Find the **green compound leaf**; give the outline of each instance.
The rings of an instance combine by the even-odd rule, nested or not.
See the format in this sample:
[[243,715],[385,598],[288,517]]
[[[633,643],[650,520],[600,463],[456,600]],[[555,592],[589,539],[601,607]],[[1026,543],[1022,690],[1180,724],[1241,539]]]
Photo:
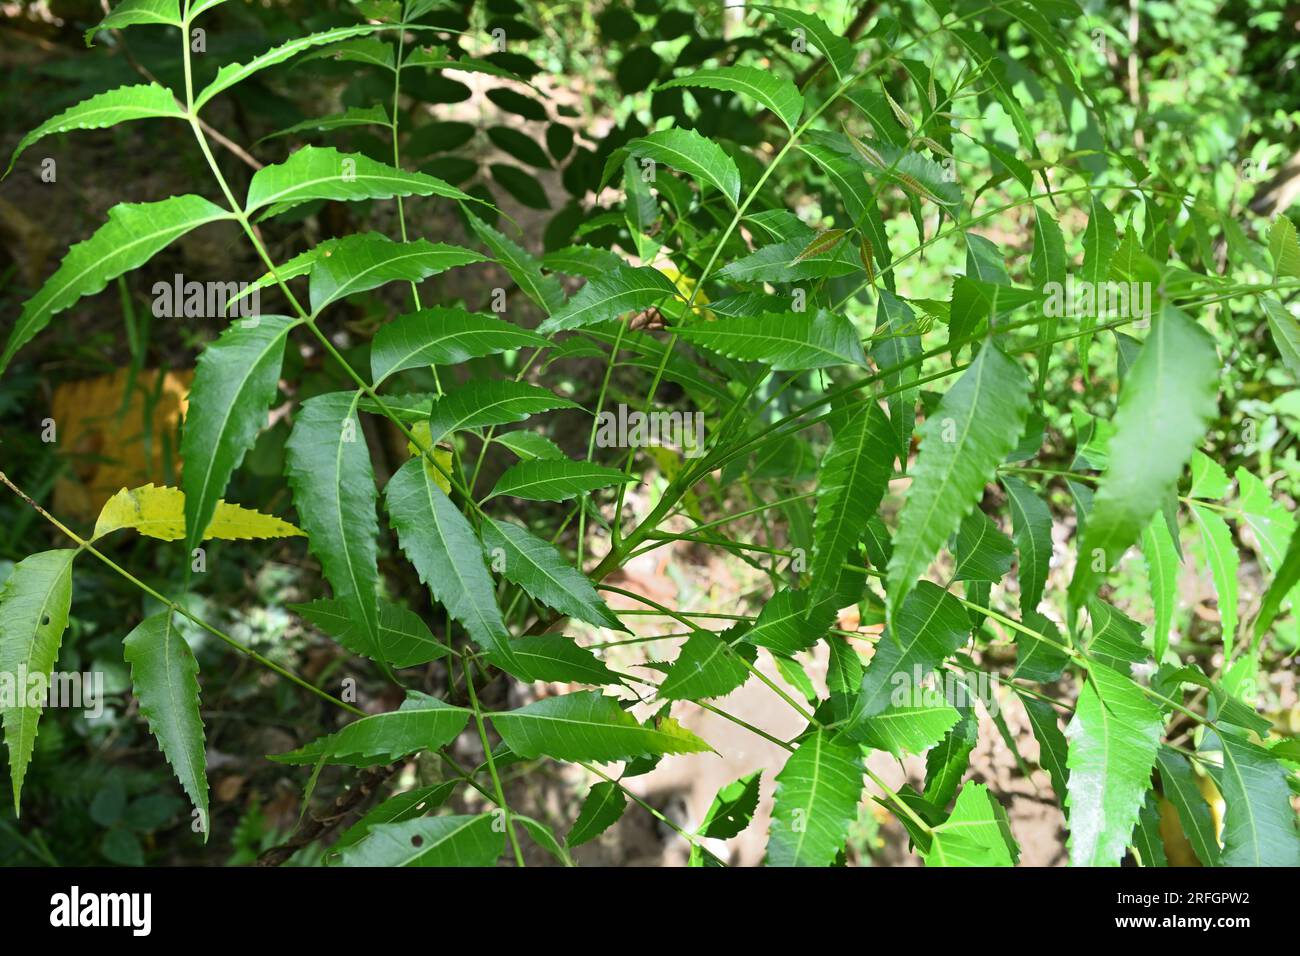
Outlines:
[[1199,531],[1210,569],[1216,593],[1225,659],[1231,660],[1238,619],[1238,575],[1239,556],[1231,531],[1220,514],[1203,505],[1194,503],[1189,507]]
[[[118,29],[136,25],[161,25],[181,27],[180,0],[122,0],[95,26],[85,31],[84,37],[87,47],[91,46],[98,33],[105,30]],[[200,8],[205,10],[210,3]]]
[[1276,347],[1283,361],[1293,376],[1300,378],[1300,324],[1288,309],[1267,297],[1260,300],[1265,312],[1266,319]]
[[924,681],[968,639],[970,628],[970,620],[963,605],[945,590],[928,581],[922,581],[907,597],[892,623],[892,634],[881,639],[863,674],[861,691],[844,732],[856,738],[861,736],[864,723],[889,709],[923,703],[925,699]]
[[316,259],[311,270],[309,293],[312,313],[317,314],[333,302],[348,296],[373,289],[392,281],[417,282],[455,267],[486,260],[481,254],[456,246],[419,240],[398,243],[367,235],[348,236],[335,247],[331,254]]
[[317,46],[371,33],[383,29],[382,25],[364,25],[336,28],[293,39],[269,50],[246,63],[233,63],[221,67],[212,82],[196,96],[193,109],[199,110],[216,95],[242,82],[254,74],[288,60],[305,50]]
[[416,195],[436,195],[461,201],[476,201],[468,195],[440,179],[426,174],[398,169],[359,154],[343,153],[331,147],[306,146],[296,151],[283,163],[267,166],[257,171],[250,181],[244,211],[250,213],[267,206],[299,203],[311,200],[354,201]]
[[1282,603],[1300,579],[1300,531],[1293,531],[1284,556],[1276,571],[1273,579],[1261,602],[1261,607],[1253,627],[1254,638],[1257,642],[1271,625],[1281,608]]
[[834,626],[837,608],[831,600],[813,606],[808,590],[781,589],[766,602],[752,628],[745,635],[745,640],[760,647],[765,647],[787,655],[812,647]]
[[[392,123],[382,105],[368,108],[347,107],[344,112],[310,119],[292,125],[262,137],[258,142],[308,132],[325,132],[341,129],[362,126],[390,127]],[[382,47],[391,51],[391,47],[381,43]]]
[[[414,612],[381,599],[378,604],[378,619],[380,658],[396,668],[413,667],[445,656],[450,652],[445,645],[437,641],[423,620]],[[353,617],[347,602],[333,599],[319,599],[308,604],[288,605],[289,609],[300,615],[352,652],[365,656],[370,656],[364,624]]]
[[812,581],[810,601],[818,604],[832,593],[840,579],[842,567],[854,546],[862,537],[863,529],[880,504],[889,481],[896,452],[891,424],[882,409],[874,402],[856,412],[835,430],[832,442],[823,459],[818,477],[816,513],[813,534],[813,554],[810,571]]
[[955,793],[970,764],[970,755],[978,741],[978,723],[973,711],[967,710],[939,744],[927,753],[924,798],[937,807],[946,807]]
[[1053,548],[1051,514],[1045,502],[1032,488],[1014,476],[1004,475],[1000,479],[1007,492],[1019,565],[1020,606],[1023,613],[1037,610],[1042,598],[1049,571]]
[[511,640],[511,646],[517,665],[514,675],[522,680],[603,685],[619,683],[619,677],[613,672],[587,648],[576,644],[573,639],[561,634],[542,634]]
[[1180,562],[1163,515],[1157,513],[1142,532],[1141,547],[1148,574],[1155,614],[1153,637],[1154,657],[1157,663],[1163,662],[1168,646],[1169,634],[1177,604],[1178,596],[1177,588]]
[[353,846],[368,834],[373,827],[383,824],[398,823],[421,817],[443,805],[461,781],[454,781],[404,792],[385,801],[372,809],[345,831],[327,852],[326,861],[333,862],[336,855]]
[[507,448],[522,460],[559,460],[565,457],[563,451],[550,439],[539,433],[522,429],[495,435],[492,441]]
[[1215,823],[1208,804],[1199,787],[1195,772],[1186,757],[1163,745],[1157,755],[1157,759],[1163,795],[1175,808],[1184,834],[1197,857],[1204,866],[1219,866],[1221,853]]
[[761,771],[755,771],[726,785],[719,790],[710,806],[698,831],[701,836],[714,839],[730,839],[748,827],[752,820],[758,804],[760,792]]
[[956,560],[953,576],[953,581],[998,582],[1010,570],[1014,551],[1012,542],[983,511],[976,507],[961,521],[956,540],[954,553]]
[[1274,265],[1274,276],[1275,280],[1285,277],[1300,278],[1300,244],[1298,240],[1295,226],[1286,214],[1278,214],[1269,227],[1268,240],[1269,253]]
[[471,213],[467,217],[475,233],[521,289],[550,316],[564,307],[564,288],[555,277],[544,275],[541,270],[541,263],[513,241]]
[[838,82],[846,79],[852,70],[857,54],[852,43],[831,30],[824,21],[815,15],[792,8],[753,4],[752,8],[768,14],[789,31],[799,30],[815,48],[826,58]]
[[1217,773],[1211,771],[1224,797],[1226,808],[1223,829],[1222,866],[1300,866],[1300,836],[1287,782],[1288,773],[1272,754],[1240,737],[1224,733],[1209,737],[1201,749],[1213,749],[1216,744],[1222,754],[1223,766]]
[[941,741],[960,720],[960,713],[953,707],[943,702],[942,697],[933,694],[926,697],[930,702],[917,705],[892,706],[870,719],[858,733],[864,746],[885,751],[900,759],[906,754],[921,754]]
[[725,696],[744,684],[751,672],[746,663],[752,663],[757,653],[756,645],[743,643],[729,631],[720,636],[706,630],[696,630],[683,646],[659,687],[658,696],[665,700],[689,699],[698,700]]
[[1026,696],[1022,696],[1033,734],[1039,746],[1039,766],[1048,773],[1059,802],[1064,806],[1068,793],[1068,744],[1060,728],[1056,710],[1049,702]]
[[626,148],[629,154],[640,159],[649,159],[685,173],[723,193],[735,207],[739,197],[740,175],[735,163],[718,145],[693,130],[673,128],[655,132],[630,142]]
[[534,414],[556,409],[579,407],[574,401],[560,397],[550,390],[526,383],[509,380],[476,380],[453,389],[433,402],[429,421],[431,440],[437,443],[453,432],[522,421]]

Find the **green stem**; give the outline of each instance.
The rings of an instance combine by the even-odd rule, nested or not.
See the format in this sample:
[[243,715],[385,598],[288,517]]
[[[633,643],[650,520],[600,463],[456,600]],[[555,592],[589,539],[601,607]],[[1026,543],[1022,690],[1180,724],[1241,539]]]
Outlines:
[[931,833],[932,829],[925,821],[916,814],[908,804],[877,775],[868,767],[864,764],[864,770],[866,774],[878,788],[880,788],[893,804],[897,807],[924,832]]
[[576,762],[590,773],[617,787],[626,796],[662,823],[671,829],[693,846],[699,846],[697,837],[674,822],[623,785],[619,780],[611,777],[593,765],[580,761]]
[[482,711],[479,705],[474,685],[474,679],[469,658],[465,656],[462,660],[462,668],[476,726],[481,743],[484,749],[486,762],[496,796],[496,802],[505,817],[507,831],[517,867],[524,867],[525,864],[515,830],[513,817],[505,798],[499,775],[496,769],[490,741],[487,735]]

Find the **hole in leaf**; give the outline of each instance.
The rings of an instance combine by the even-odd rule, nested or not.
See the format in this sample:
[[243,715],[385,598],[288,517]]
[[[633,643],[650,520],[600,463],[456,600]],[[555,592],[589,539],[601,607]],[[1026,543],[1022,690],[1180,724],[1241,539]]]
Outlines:
[[423,837],[416,835],[411,838],[411,843],[413,847],[418,848],[422,846],[423,842]]
[[42,618],[41,625],[44,626],[48,626],[50,623],[50,616],[45,614]]

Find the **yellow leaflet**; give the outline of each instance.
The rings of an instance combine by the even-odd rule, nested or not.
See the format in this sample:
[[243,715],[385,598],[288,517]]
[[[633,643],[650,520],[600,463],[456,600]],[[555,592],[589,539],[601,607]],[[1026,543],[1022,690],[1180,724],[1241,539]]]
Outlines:
[[[444,493],[450,494],[451,486],[448,478],[426,459],[424,465],[426,472]],[[451,451],[441,445],[433,447],[433,458],[445,471],[447,475],[451,473],[453,460]],[[426,448],[430,440],[430,427],[427,421],[415,423],[411,428],[412,433]],[[408,451],[412,456],[421,455],[420,447],[408,441]]]
[[[684,301],[691,301],[691,296],[697,286],[697,281],[681,273],[671,261],[665,261],[653,265],[675,285]],[[715,318],[712,313],[699,307],[710,302],[707,296],[702,290],[696,293],[692,310],[695,314],[710,320]]]
[[[177,488],[149,484],[133,489],[123,488],[107,501],[97,519],[93,537],[97,539],[114,531],[130,528],[143,535],[163,540],[179,540],[185,537],[184,492]],[[306,536],[290,522],[219,500],[214,516],[205,533],[204,539],[238,540],[296,536]]]
[[681,749],[674,752],[716,752],[711,746],[690,731],[685,728],[674,718],[665,716],[655,720],[656,729],[661,733],[673,738]]

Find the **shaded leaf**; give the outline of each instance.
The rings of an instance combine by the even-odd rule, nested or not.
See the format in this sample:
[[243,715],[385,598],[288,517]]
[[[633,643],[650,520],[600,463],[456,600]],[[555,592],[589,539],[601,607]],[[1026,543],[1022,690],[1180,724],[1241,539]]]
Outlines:
[[[41,675],[47,685],[58,655],[63,634],[68,624],[72,590],[71,565],[79,550],[59,549],[34,554],[15,564],[0,592],[0,674],[7,675],[11,683],[4,705],[0,708],[14,797],[14,813],[18,817],[22,785],[31,759],[44,702],[43,697],[33,703],[28,696],[29,683],[35,675]],[[20,674],[27,675],[27,682],[19,688],[16,683]]]
[[0,358],[0,372],[4,371],[18,350],[49,324],[52,315],[72,307],[81,297],[98,293],[113,279],[146,263],[158,252],[189,231],[207,223],[234,218],[231,213],[198,196],[181,195],[150,203],[120,204],[110,209],[108,221],[89,238],[72,246],[56,271],[32,297],[26,301]]
[[76,130],[108,128],[123,122],[149,118],[184,118],[183,109],[170,90],[154,82],[121,87],[89,97],[46,121],[23,137],[15,148],[4,174],[11,172],[20,154],[37,141],[49,135]]
[[698,831],[699,835],[714,839],[730,839],[745,829],[751,822],[758,805],[761,771],[755,771],[726,785],[719,790],[705,815]]
[[133,693],[152,733],[194,807],[200,811],[205,841],[208,835],[208,788],[203,724],[200,712],[198,664],[188,644],[174,625],[172,611],[165,611],[145,619],[123,639],[123,656],[130,668]]
[[196,548],[213,517],[230,478],[254,444],[260,431],[268,425],[269,408],[276,397],[287,335],[297,322],[282,316],[259,316],[254,322],[236,322],[204,350],[199,359],[190,393],[181,444],[181,456],[184,463],[181,486],[185,496],[186,549]]

